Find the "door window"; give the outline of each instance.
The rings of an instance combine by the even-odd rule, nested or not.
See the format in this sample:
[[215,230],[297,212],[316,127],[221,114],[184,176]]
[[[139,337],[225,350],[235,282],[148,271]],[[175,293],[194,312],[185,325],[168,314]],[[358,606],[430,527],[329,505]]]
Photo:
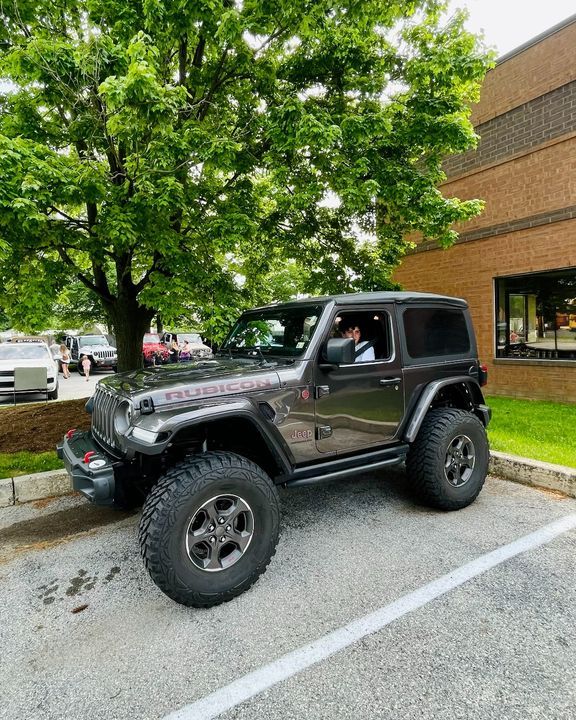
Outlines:
[[367,362],[377,360],[389,360],[393,354],[393,345],[391,337],[389,315],[385,312],[370,310],[372,311],[343,311],[336,315],[332,336],[338,338],[353,338],[355,343],[355,362]]

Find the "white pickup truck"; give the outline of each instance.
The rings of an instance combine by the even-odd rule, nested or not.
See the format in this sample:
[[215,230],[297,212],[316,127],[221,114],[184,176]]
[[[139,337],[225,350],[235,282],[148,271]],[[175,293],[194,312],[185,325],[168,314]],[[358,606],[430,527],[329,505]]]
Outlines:
[[15,369],[21,367],[34,368],[38,367],[47,369],[47,390],[49,399],[58,399],[58,363],[53,357],[46,342],[39,340],[26,340],[14,339],[10,342],[0,344],[0,393],[14,393],[15,375]]

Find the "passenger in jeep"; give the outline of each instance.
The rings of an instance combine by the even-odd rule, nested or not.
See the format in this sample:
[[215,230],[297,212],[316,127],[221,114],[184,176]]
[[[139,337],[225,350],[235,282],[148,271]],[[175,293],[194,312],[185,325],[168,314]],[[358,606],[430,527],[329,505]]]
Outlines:
[[[367,341],[361,341],[361,331],[358,325],[350,325],[342,330],[342,338],[354,338],[356,350],[355,358],[355,362],[363,362],[375,360],[375,355],[373,346]],[[363,352],[359,352],[363,347],[367,347]]]

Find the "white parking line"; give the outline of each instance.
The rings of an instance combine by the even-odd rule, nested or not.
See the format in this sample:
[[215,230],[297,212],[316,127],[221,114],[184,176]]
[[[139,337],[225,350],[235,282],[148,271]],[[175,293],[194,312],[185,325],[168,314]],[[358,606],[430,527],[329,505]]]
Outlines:
[[421,607],[483,573],[518,555],[548,543],[560,535],[576,527],[576,514],[570,514],[541,528],[534,532],[482,556],[406,595],[396,601],[342,627],[317,640],[283,656],[269,664],[244,676],[224,687],[197,701],[165,716],[164,720],[210,720],[311,666],[324,660],[361,639],[380,630],[395,620]]

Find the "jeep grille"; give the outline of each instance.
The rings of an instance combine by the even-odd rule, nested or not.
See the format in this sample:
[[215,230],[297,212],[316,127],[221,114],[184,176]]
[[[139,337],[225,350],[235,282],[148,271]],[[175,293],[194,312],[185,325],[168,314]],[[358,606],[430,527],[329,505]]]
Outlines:
[[114,415],[116,410],[122,399],[118,394],[98,383],[94,397],[92,416],[92,432],[96,439],[109,448],[118,450],[119,447],[114,429]]
[[[116,355],[115,351],[111,350],[98,350],[94,352],[98,357],[103,358],[114,358]],[[80,354],[84,354],[89,353],[89,348],[81,348]]]

